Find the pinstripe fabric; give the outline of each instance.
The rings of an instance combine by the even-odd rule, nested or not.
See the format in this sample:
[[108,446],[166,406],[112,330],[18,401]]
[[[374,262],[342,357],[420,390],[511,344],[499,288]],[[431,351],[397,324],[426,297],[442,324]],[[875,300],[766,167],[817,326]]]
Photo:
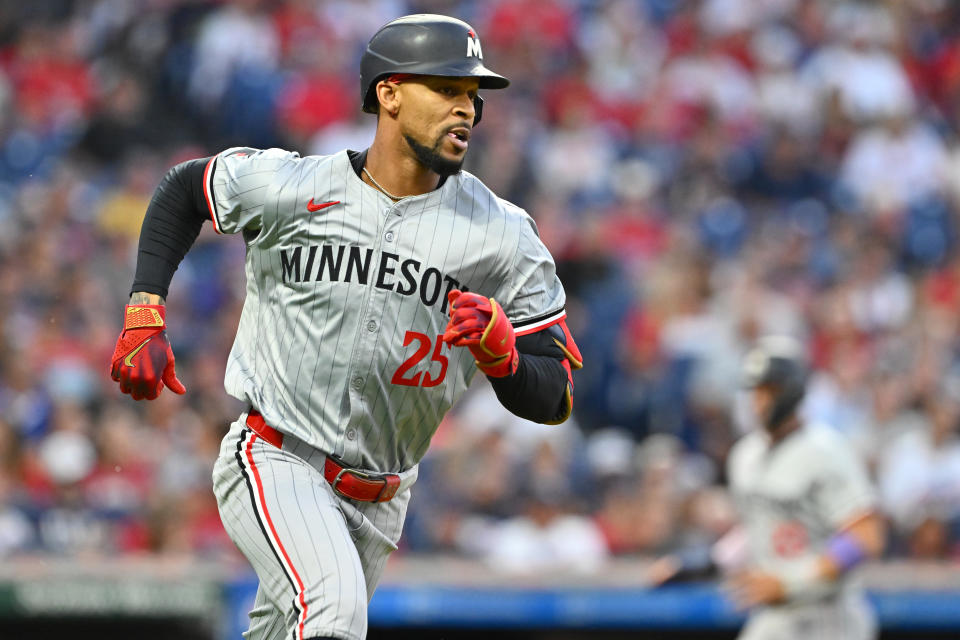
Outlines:
[[258,589],[253,607],[249,613],[250,626],[243,636],[246,640],[282,640],[289,637],[286,627],[294,621],[288,621],[285,613],[274,605],[267,596],[264,589],[261,585]]
[[[468,385],[476,370],[468,351],[437,343],[447,321],[446,292],[455,287],[495,297],[518,328],[562,320],[565,297],[550,254],[541,242],[532,219],[521,209],[497,197],[469,172],[450,177],[440,189],[394,203],[354,174],[347,153],[302,158],[282,150],[229,149],[216,157],[208,173],[211,215],[221,233],[260,230],[248,243],[246,264],[247,292],[237,336],[228,361],[225,385],[229,393],[258,407],[270,425],[358,467],[378,471],[404,471],[421,459],[441,418]],[[405,375],[412,385],[393,382],[401,366],[412,361]],[[306,207],[308,202],[339,202],[312,214]],[[440,380],[444,358],[449,362],[440,384],[428,384]]]
[[[235,457],[248,489],[255,514],[262,533],[295,594],[292,605],[296,613],[295,627],[293,632],[294,640],[304,640],[304,626],[308,613],[305,595],[306,587],[298,569],[291,556],[296,550],[287,551],[292,542],[288,536],[281,536],[274,521],[275,516],[284,517],[283,512],[269,506],[268,493],[275,485],[275,478],[271,476],[266,478],[273,481],[268,486],[265,480],[265,472],[273,470],[262,463],[258,464],[254,455],[254,447],[259,437],[249,432],[244,432],[238,439]],[[261,474],[260,468],[264,468],[264,475]]]
[[224,439],[214,471],[214,490],[227,533],[258,573],[260,585],[254,609],[250,612],[251,626],[245,637],[255,640],[286,638],[301,640],[323,635],[350,640],[365,638],[367,625],[366,606],[376,587],[389,554],[396,549],[409,497],[409,490],[387,503],[354,503],[335,495],[321,473],[324,455],[302,443],[297,449],[277,449],[246,429],[243,420],[236,421]]

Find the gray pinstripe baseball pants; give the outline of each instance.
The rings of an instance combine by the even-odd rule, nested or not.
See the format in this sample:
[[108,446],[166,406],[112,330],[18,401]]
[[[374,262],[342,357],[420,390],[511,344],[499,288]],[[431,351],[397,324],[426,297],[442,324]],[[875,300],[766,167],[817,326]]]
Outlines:
[[802,605],[762,607],[751,613],[737,640],[795,640],[799,638],[814,640],[874,640],[877,636],[876,620],[873,613],[862,594],[850,592],[824,602]]
[[260,581],[254,608],[250,612],[250,628],[243,636],[249,640],[300,640],[328,636],[345,640],[362,640],[367,634],[367,605],[382,574],[387,559],[399,539],[410,494],[409,488],[386,503],[360,503],[337,496],[323,477],[324,454],[293,438],[285,437],[283,450],[272,446],[247,428],[244,413],[231,427],[223,441],[213,475],[213,486],[224,527],[233,541],[250,562]]

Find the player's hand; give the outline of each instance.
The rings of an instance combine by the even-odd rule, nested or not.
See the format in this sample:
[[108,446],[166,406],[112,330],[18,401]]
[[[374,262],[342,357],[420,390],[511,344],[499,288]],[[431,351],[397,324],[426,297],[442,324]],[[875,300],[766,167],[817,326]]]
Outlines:
[[136,400],[157,398],[165,385],[178,395],[187,391],[175,373],[175,359],[165,332],[165,307],[161,305],[126,305],[124,317],[124,326],[116,345],[111,364],[111,378],[119,384],[121,392],[129,394]]
[[785,584],[776,576],[760,570],[752,569],[735,574],[725,585],[726,591],[738,608],[745,609],[761,605],[778,603],[784,601],[786,594]]
[[667,583],[679,574],[681,567],[681,563],[677,557],[672,555],[668,555],[659,558],[650,564],[645,573],[646,583],[651,587],[658,587]]
[[477,294],[453,289],[448,295],[450,318],[443,337],[443,341],[454,346],[467,346],[476,360],[477,367],[487,375],[493,377],[505,377],[515,373],[519,364],[519,354],[515,348],[516,335],[501,305],[494,300]]

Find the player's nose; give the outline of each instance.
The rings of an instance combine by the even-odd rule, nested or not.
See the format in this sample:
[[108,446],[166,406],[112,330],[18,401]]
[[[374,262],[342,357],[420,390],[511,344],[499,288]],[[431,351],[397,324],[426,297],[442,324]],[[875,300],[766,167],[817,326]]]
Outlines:
[[467,93],[461,93],[458,97],[455,103],[453,113],[457,118],[472,122],[475,116],[475,111],[474,102]]

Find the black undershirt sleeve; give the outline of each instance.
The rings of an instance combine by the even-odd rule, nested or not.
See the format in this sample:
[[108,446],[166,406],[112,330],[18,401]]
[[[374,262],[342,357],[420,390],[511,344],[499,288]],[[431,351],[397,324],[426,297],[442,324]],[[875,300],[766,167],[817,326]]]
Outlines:
[[569,381],[567,370],[563,365],[566,356],[554,341],[554,337],[549,328],[518,337],[516,345],[521,358],[515,375],[498,378],[488,377],[501,404],[517,416],[536,422],[547,423],[562,421],[569,413],[567,389]]
[[175,166],[168,171],[154,193],[146,212],[140,235],[136,271],[131,293],[141,291],[166,297],[169,285],[174,273],[195,240],[208,216],[203,187],[204,170],[210,158],[202,158],[184,162]]

